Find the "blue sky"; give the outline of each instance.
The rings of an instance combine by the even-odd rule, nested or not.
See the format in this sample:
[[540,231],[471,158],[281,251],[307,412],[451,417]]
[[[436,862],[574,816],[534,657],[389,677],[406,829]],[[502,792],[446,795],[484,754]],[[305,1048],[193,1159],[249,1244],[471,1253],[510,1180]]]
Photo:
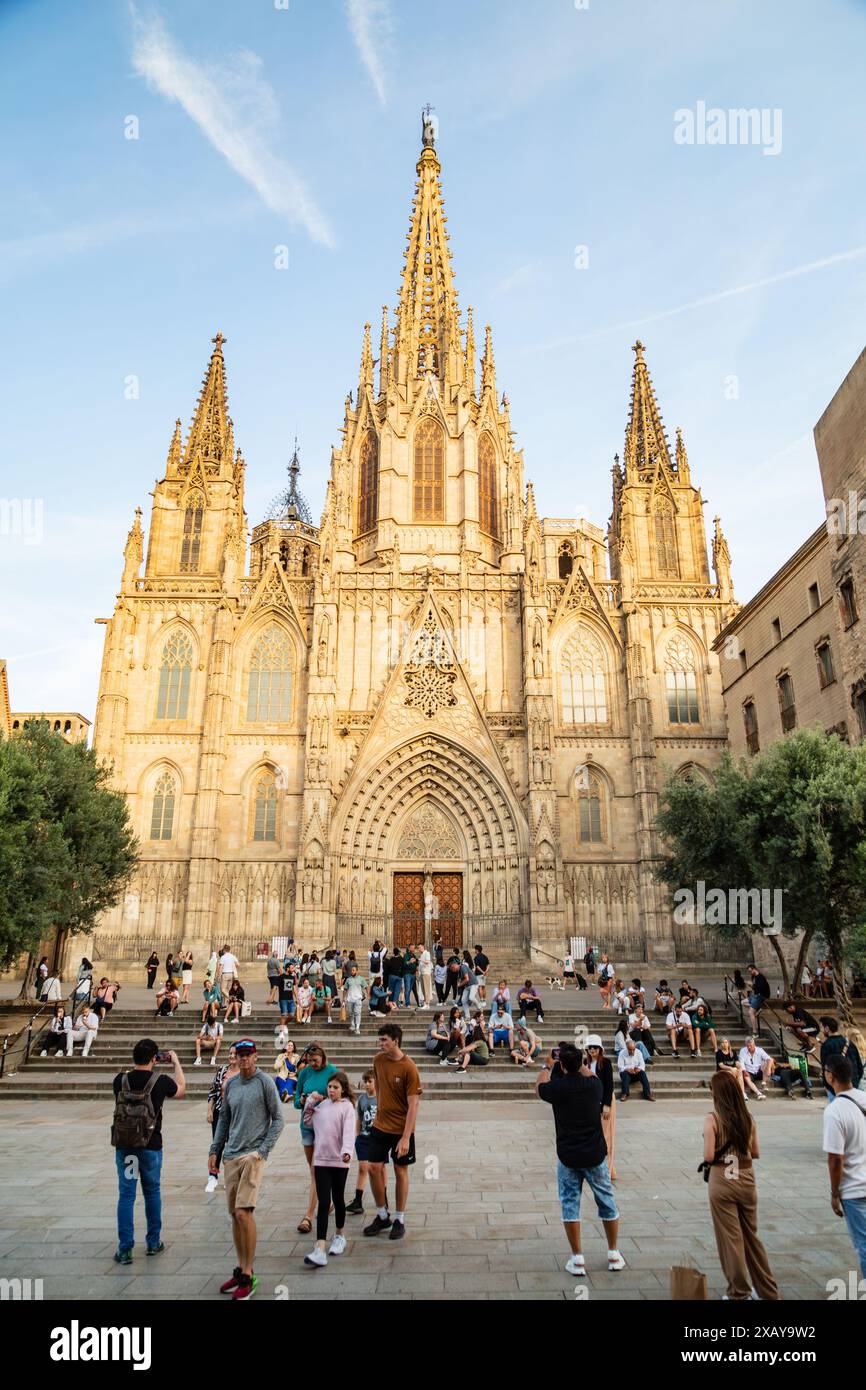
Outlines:
[[[0,265],[3,449],[0,498],[24,500],[29,525],[0,534],[0,654],[8,658],[14,707],[94,711],[103,631],[92,620],[111,615],[130,521],[162,471],[175,416],[188,425],[215,330],[224,332],[231,412],[248,467],[247,511],[254,524],[282,484],[295,430],[300,437],[304,490],[318,515],[347,390],[355,388],[363,324],[396,302],[424,102],[434,103],[460,304],[493,326],[498,379],[544,515],[581,515],[607,526],[612,455],[622,448],[635,336],[642,337],[669,437],[682,425],[694,477],[729,536],[737,595],[745,601],[817,525],[824,513],[811,429],[864,345],[866,286],[866,149],[861,57],[866,33],[864,0],[716,0],[591,0],[582,10],[571,0],[287,0],[174,0],[160,9],[144,0],[90,0],[86,6],[7,0],[0,5]],[[781,111],[781,152],[767,155],[759,144],[677,144],[675,112],[706,106]],[[274,269],[274,246],[289,246],[289,269]],[[124,138],[128,116],[138,119],[138,140]],[[587,247],[588,267],[575,268],[575,247]],[[134,375],[139,398],[124,393]]]

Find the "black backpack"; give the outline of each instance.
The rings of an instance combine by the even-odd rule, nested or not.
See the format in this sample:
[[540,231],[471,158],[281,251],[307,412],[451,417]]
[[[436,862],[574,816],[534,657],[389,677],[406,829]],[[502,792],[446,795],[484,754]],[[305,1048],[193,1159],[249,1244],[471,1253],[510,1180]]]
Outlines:
[[146,1148],[154,1134],[159,1118],[151,1093],[158,1077],[151,1073],[143,1090],[132,1090],[128,1073],[123,1076],[121,1090],[117,1096],[111,1132],[111,1144],[118,1149],[131,1149]]

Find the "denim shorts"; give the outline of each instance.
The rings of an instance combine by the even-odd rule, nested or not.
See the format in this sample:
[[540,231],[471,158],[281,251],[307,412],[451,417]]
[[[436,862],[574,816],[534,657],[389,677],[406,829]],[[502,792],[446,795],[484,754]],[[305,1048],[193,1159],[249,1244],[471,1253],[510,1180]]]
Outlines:
[[313,1128],[305,1126],[301,1121],[299,1128],[301,1142],[304,1147],[313,1147],[315,1143],[315,1133]]
[[558,1193],[564,1222],[580,1221],[581,1197],[584,1181],[589,1185],[595,1199],[599,1218],[604,1221],[618,1220],[619,1215],[610,1178],[607,1159],[597,1166],[586,1169],[574,1169],[568,1167],[558,1160],[557,1165]]

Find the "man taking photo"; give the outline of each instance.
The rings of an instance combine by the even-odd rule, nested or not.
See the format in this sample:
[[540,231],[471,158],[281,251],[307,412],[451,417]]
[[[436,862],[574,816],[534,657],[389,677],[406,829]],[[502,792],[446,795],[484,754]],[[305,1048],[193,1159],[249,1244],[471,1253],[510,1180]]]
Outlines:
[[568,1273],[585,1277],[586,1269],[581,1244],[580,1207],[584,1181],[590,1186],[608,1240],[608,1271],[624,1269],[625,1262],[617,1247],[619,1218],[607,1164],[607,1147],[602,1128],[602,1083],[590,1070],[583,1053],[570,1043],[562,1043],[550,1055],[537,1079],[536,1089],[538,1097],[553,1107],[556,1139],[558,1189],[564,1227],[572,1253],[565,1267]]

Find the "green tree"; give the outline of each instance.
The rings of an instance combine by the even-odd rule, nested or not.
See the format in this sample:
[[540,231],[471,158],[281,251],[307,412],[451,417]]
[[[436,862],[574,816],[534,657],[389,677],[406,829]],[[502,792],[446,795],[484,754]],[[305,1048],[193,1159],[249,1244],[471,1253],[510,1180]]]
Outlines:
[[[100,914],[117,901],[137,862],[137,843],[132,832],[125,796],[109,787],[110,772],[84,744],[69,744],[44,721],[30,721],[29,726],[9,740],[0,741],[0,967],[8,969],[25,951],[30,957],[55,929],[66,935],[90,934]],[[25,992],[29,979],[32,958],[25,973]]]
[[[839,1009],[844,1019],[852,1020],[844,969],[849,938],[866,922],[866,745],[850,746],[818,729],[802,729],[780,741],[755,758],[735,763],[729,756],[723,761],[713,786],[695,780],[671,779],[662,790],[657,827],[667,845],[658,876],[672,888],[695,887],[698,880],[721,890],[755,888],[782,889],[782,932],[788,936],[801,929],[804,934],[795,979],[799,981],[801,965],[814,934],[824,938],[834,970]],[[770,937],[780,959],[787,994],[791,985],[777,939]],[[732,930],[708,925],[708,930]]]

